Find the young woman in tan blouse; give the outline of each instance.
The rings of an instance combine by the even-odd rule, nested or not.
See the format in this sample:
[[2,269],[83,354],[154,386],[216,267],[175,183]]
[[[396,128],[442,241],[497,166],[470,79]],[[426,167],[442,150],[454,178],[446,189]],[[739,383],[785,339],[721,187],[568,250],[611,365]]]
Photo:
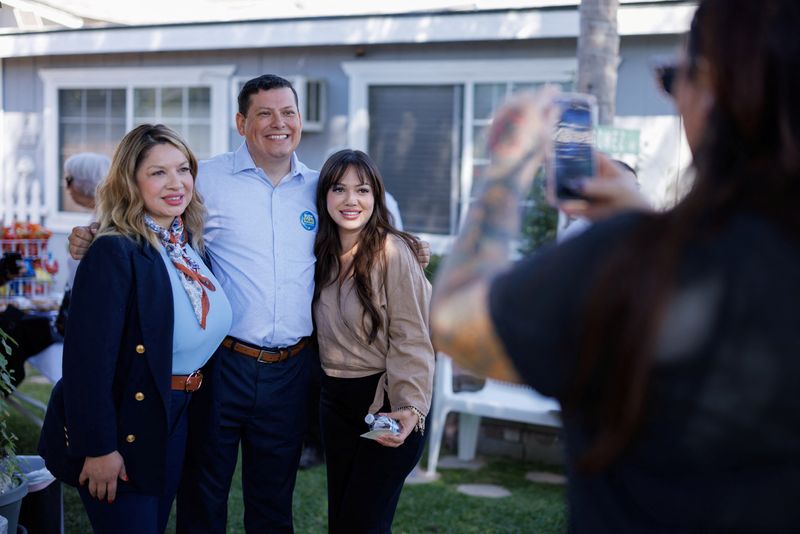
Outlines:
[[[419,460],[424,444],[424,420],[430,406],[435,353],[430,341],[428,317],[431,289],[416,257],[417,238],[391,227],[385,201],[383,182],[375,164],[364,152],[344,149],[330,157],[322,167],[317,194],[319,225],[315,246],[317,261],[315,284],[314,316],[323,372],[320,413],[328,476],[329,526],[330,533],[389,532],[404,480]],[[374,441],[359,436],[369,430],[363,419],[369,413],[384,413],[400,422],[399,435],[384,435]]]

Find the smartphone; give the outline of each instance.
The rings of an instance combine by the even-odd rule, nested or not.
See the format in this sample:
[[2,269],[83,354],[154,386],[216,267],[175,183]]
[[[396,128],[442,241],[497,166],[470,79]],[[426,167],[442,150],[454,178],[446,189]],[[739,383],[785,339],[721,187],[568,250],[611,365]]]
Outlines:
[[557,121],[553,139],[549,168],[549,179],[556,201],[583,199],[579,189],[582,181],[595,175],[594,150],[594,129],[597,119],[597,109],[596,100],[592,95],[576,93],[563,93],[556,96],[554,104],[557,112]]

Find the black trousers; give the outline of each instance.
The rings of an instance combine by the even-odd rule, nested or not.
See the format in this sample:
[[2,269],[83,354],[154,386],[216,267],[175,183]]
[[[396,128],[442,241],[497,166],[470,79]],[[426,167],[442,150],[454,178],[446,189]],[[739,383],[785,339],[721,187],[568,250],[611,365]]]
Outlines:
[[[411,432],[403,445],[397,448],[384,447],[373,440],[359,437],[369,429],[363,420],[373,400],[380,376],[379,374],[361,378],[335,378],[323,375],[320,408],[320,416],[323,442],[327,465],[329,533],[334,534],[389,533],[405,478],[419,461],[424,445],[424,438],[416,431]],[[390,413],[389,403],[385,401],[381,411]]]
[[198,534],[202,533],[225,534],[227,524],[227,501],[241,443],[242,465],[242,485],[244,504],[244,529],[249,534],[293,533],[292,499],[307,417],[308,388],[312,369],[319,364],[316,352],[307,346],[297,356],[275,364],[260,363],[255,359],[220,347],[216,352],[217,364],[222,366],[220,371],[221,383],[213,385],[220,412],[220,422],[213,448],[200,443],[190,443],[187,452],[187,465],[178,496],[177,529],[179,533]]

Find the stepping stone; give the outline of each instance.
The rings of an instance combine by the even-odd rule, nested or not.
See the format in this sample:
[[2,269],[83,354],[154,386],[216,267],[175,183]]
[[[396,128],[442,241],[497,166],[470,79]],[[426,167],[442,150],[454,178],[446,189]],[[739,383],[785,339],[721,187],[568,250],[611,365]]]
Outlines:
[[560,485],[565,485],[568,481],[564,475],[554,473],[539,471],[533,471],[527,473],[525,476],[526,480],[537,483]]
[[405,484],[412,485],[417,485],[426,484],[440,479],[441,476],[438,472],[431,475],[429,475],[427,471],[422,469],[418,464],[407,477],[405,480]]
[[501,498],[510,496],[512,492],[501,486],[489,484],[461,484],[456,487],[458,492],[470,496],[488,498]]
[[449,455],[441,457],[438,464],[438,468],[445,469],[460,469],[472,471],[477,471],[485,466],[485,461],[481,459],[465,460],[461,460],[456,456]]
[[44,376],[40,375],[35,375],[33,376],[29,376],[24,379],[25,382],[33,384],[51,384],[53,383]]

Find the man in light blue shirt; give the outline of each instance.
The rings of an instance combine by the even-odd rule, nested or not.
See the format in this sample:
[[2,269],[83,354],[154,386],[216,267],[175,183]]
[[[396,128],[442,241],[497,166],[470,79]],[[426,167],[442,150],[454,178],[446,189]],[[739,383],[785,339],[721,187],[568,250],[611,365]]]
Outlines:
[[219,420],[218,433],[191,447],[185,477],[178,501],[178,531],[183,532],[226,532],[227,499],[241,441],[242,455],[242,481],[245,509],[245,528],[248,533],[292,532],[292,496],[306,421],[309,382],[319,358],[308,342],[313,330],[311,311],[315,260],[313,249],[318,220],[315,203],[318,172],[305,167],[295,155],[302,129],[296,93],[289,82],[276,76],[264,75],[247,82],[240,92],[237,128],[247,141],[238,149],[203,162],[196,183],[209,211],[205,229],[206,244],[214,271],[233,307],[233,323],[230,333],[217,353],[220,382],[215,384],[219,413],[208,416],[211,421]]
[[318,174],[301,163],[294,153],[289,156],[290,167],[276,185],[254,161],[245,143],[234,152],[223,154],[201,164],[196,187],[202,196],[208,210],[205,226],[205,240],[213,268],[235,310],[231,336],[264,347],[293,346],[303,337],[311,335],[313,327],[309,311],[312,301],[315,260],[313,251],[317,217],[315,199]]

